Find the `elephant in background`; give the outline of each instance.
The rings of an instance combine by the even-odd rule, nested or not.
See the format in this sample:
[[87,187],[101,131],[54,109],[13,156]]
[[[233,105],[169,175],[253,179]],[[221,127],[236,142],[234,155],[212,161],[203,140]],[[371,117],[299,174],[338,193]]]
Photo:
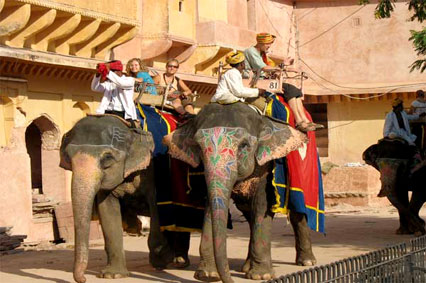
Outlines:
[[[151,227],[148,242],[150,250],[150,261],[153,265],[173,261],[173,256],[167,245],[167,241],[160,231],[155,198],[155,188],[153,184],[153,169],[150,163],[154,145],[151,133],[147,132],[137,132],[126,125],[126,121],[111,115],[103,116],[89,116],[78,121],[72,129],[64,135],[60,149],[61,159],[60,167],[73,172],[72,179],[72,200],[75,228],[75,257],[73,274],[75,281],[80,283],[86,281],[84,275],[88,262],[89,225],[92,215],[93,203],[98,213],[105,241],[105,248],[107,255],[107,267],[101,271],[100,277],[107,278],[121,278],[128,276],[123,246],[122,216],[121,209],[126,211],[125,215],[135,218],[137,214],[147,214],[142,210],[144,202],[148,205],[151,218]],[[127,199],[126,205],[120,208],[120,200]]]
[[[200,247],[200,263],[194,277],[203,281],[214,281],[233,282],[229,270],[226,251],[226,232],[229,203],[231,196],[249,222],[251,232],[248,256],[242,269],[247,278],[267,280],[274,276],[271,257],[271,231],[273,214],[270,209],[273,192],[270,180],[273,165],[271,161],[286,156],[289,152],[298,148],[306,139],[305,135],[295,130],[287,124],[259,115],[244,103],[238,102],[233,104],[223,105],[213,103],[205,106],[197,116],[164,138],[163,142],[168,146],[170,155],[195,167],[202,161],[204,165],[208,196]],[[309,230],[305,215],[293,211],[290,215],[291,223],[295,232],[297,257],[295,262],[307,265],[315,264],[316,260],[312,252]]]
[[[396,231],[397,234],[411,234],[415,233],[416,235],[425,234],[425,221],[419,217],[419,212],[426,199],[425,179],[426,173],[426,161],[424,160],[420,163],[415,164],[415,148],[399,141],[384,138],[377,144],[372,145],[363,152],[363,161],[377,169],[380,173],[381,184],[381,189],[378,195],[380,197],[387,197],[393,206],[398,210],[399,216],[400,226]],[[412,191],[411,199],[408,198],[408,191]]]

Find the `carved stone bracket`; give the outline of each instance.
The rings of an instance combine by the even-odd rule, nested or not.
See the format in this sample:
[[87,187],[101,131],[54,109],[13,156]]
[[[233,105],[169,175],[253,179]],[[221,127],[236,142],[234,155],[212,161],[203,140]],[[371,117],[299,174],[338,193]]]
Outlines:
[[[0,44],[16,48],[27,48],[37,51],[50,52],[104,60],[108,60],[112,48],[134,38],[140,26],[141,22],[137,20],[135,13],[129,13],[129,18],[110,14],[106,8],[103,12],[88,10],[84,4],[79,7],[75,5],[68,5],[53,1],[27,0],[0,0]],[[128,0],[132,7],[139,5],[137,1]]]

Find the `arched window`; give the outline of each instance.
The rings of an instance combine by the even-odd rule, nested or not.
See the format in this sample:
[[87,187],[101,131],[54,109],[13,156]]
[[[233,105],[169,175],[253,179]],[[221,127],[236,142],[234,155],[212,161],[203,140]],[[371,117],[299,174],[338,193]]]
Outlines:
[[[33,203],[36,202],[46,203],[52,201],[63,201],[65,193],[63,182],[58,167],[59,157],[60,132],[58,127],[48,116],[43,114],[31,122],[28,126],[25,133],[25,141],[28,154],[30,158],[31,170],[31,179],[33,198]],[[40,218],[38,205],[33,205],[33,214]]]

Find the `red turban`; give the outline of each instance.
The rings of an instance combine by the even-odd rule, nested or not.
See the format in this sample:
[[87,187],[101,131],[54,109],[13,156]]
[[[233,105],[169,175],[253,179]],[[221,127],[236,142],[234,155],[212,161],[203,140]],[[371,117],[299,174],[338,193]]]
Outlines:
[[109,63],[110,67],[110,70],[117,71],[123,71],[123,66],[121,61],[117,60],[118,61],[114,61]]
[[[97,72],[100,74],[101,74],[102,79],[105,80],[109,70],[116,71],[121,71],[123,70],[123,66],[121,61],[117,60],[109,63],[102,63],[98,64]],[[109,65],[109,69],[107,68],[107,64]]]

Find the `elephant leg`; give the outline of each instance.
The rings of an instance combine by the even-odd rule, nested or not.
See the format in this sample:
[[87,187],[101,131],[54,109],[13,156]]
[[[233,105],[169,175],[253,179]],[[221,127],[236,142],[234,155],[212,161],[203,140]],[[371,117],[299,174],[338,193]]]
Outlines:
[[409,208],[408,197],[408,192],[401,192],[397,190],[395,191],[391,191],[387,197],[391,203],[398,211],[399,215],[400,227],[397,229],[396,234],[412,234],[419,231],[421,232],[425,230],[423,223]]
[[217,270],[214,256],[213,241],[212,225],[211,216],[211,211],[209,207],[206,207],[204,217],[203,230],[201,238],[200,247],[200,262],[198,267],[194,275],[194,278],[201,281],[210,282],[221,281],[219,274]]
[[167,239],[169,245],[174,252],[174,256],[173,263],[174,267],[179,268],[183,268],[188,267],[190,263],[188,255],[190,244],[190,232],[181,232],[167,231],[163,232]]
[[426,234],[425,227],[425,221],[419,216],[419,212],[423,205],[425,201],[425,194],[426,193],[421,190],[415,190],[417,191],[413,191],[409,205],[409,209],[410,211],[417,219],[421,224],[421,227],[415,231],[414,232],[416,236],[418,236]]
[[[250,248],[252,245],[252,237],[250,237],[248,252],[245,262],[243,265],[241,269],[242,272],[245,273],[249,272],[251,263],[250,258]],[[252,229],[250,213],[246,211],[240,209],[240,210],[247,221],[248,225],[249,223],[250,231],[250,236],[252,233]],[[239,208],[237,204],[237,208]]]
[[166,268],[167,264],[173,262],[174,253],[171,249],[165,236],[160,228],[160,223],[158,209],[156,202],[156,197],[154,181],[154,166],[152,164],[143,172],[141,189],[145,190],[146,203],[148,203],[150,216],[150,227],[148,239],[149,255],[149,259],[150,263],[153,267],[158,269],[162,269]]
[[127,277],[129,273],[126,267],[125,256],[123,246],[123,238],[122,221],[119,200],[108,191],[100,191],[97,195],[97,202],[100,221],[105,241],[105,250],[107,254],[107,267],[100,272],[99,277],[104,278],[122,278]]
[[311,241],[309,228],[307,224],[307,220],[305,214],[300,213],[292,211],[290,213],[290,221],[294,231],[295,236],[296,254],[296,264],[304,266],[311,266],[316,264],[316,259],[312,251]]
[[251,231],[249,251],[250,269],[246,274],[246,278],[257,280],[268,280],[274,277],[274,271],[272,267],[271,250],[271,235],[273,215],[268,210],[266,187],[266,176],[264,176],[260,182],[258,190],[257,190],[252,202],[251,227]]

